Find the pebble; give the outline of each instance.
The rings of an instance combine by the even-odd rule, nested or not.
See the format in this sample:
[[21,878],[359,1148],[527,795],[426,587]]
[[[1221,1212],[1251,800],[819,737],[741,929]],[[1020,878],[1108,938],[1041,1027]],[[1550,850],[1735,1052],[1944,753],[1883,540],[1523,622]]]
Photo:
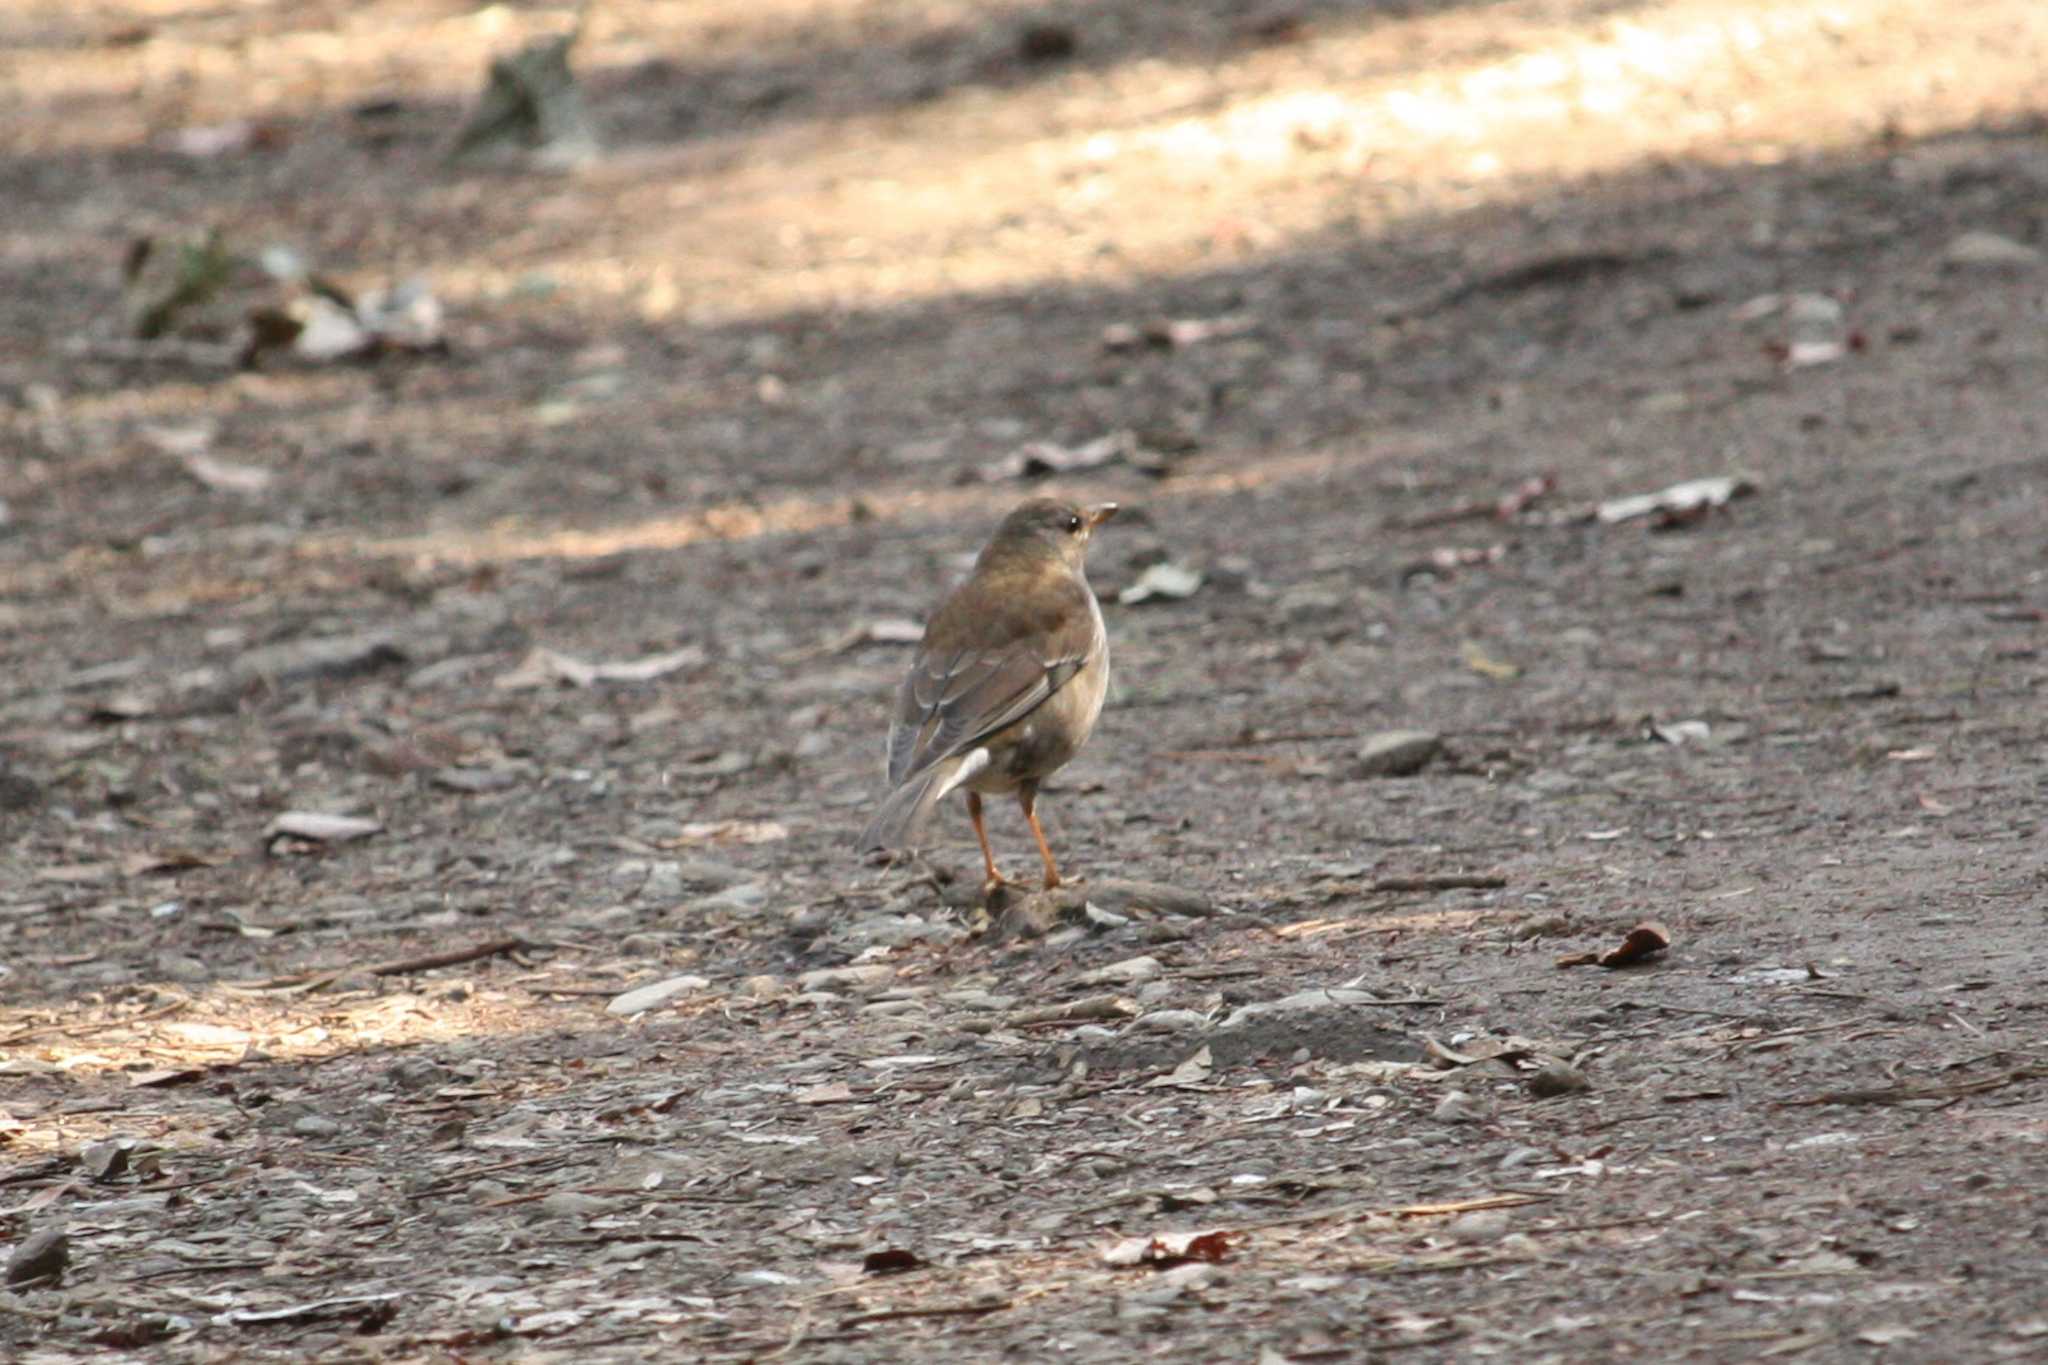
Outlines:
[[612,1201],[601,1197],[572,1191],[557,1191],[546,1196],[533,1206],[538,1217],[587,1219],[604,1213],[612,1207]]
[[1593,1086],[1584,1073],[1561,1059],[1551,1059],[1527,1079],[1527,1088],[1534,1097],[1545,1098],[1590,1091]]
[[1075,981],[1080,985],[1136,984],[1152,980],[1163,972],[1163,967],[1159,960],[1150,956],[1138,956],[1109,964],[1083,973]]
[[1424,767],[1442,750],[1441,737],[1431,731],[1397,730],[1378,733],[1368,738],[1359,748],[1353,774],[1358,777],[1397,777],[1411,775]]
[[2039,249],[1992,232],[1977,230],[1963,233],[1948,244],[1941,255],[1944,265],[1953,268],[2024,268],[2040,264],[2044,258]]
[[27,1283],[61,1275],[69,1264],[69,1250],[68,1235],[62,1227],[44,1227],[29,1235],[15,1248],[6,1265],[5,1280],[10,1285]]
[[1446,1093],[1434,1108],[1433,1116],[1438,1122],[1453,1123],[1479,1122],[1486,1117],[1485,1106],[1468,1093],[1458,1090],[1453,1090]]
[[870,993],[894,982],[896,969],[886,964],[874,964],[816,969],[804,973],[797,979],[801,990],[807,993],[846,989]]
[[673,977],[630,990],[613,998],[607,1006],[607,1013],[621,1017],[635,1015],[655,1008],[685,994],[706,989],[712,984],[707,978],[698,975],[686,974]]

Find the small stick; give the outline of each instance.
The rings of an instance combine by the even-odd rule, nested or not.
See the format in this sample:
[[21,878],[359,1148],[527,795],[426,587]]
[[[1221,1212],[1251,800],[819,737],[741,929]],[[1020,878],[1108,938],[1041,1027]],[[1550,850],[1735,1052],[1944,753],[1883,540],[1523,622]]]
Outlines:
[[309,991],[321,989],[356,971],[378,977],[416,973],[471,962],[517,951],[530,945],[523,938],[509,937],[485,941],[474,946],[376,963],[360,968],[339,968],[274,978],[252,988],[261,991]]
[[1368,889],[1375,892],[1417,892],[1456,889],[1500,889],[1507,885],[1507,877],[1497,874],[1435,874],[1431,875],[1381,878],[1370,883]]
[[926,1308],[901,1308],[878,1310],[857,1314],[841,1319],[839,1325],[842,1330],[871,1323],[912,1318],[978,1316],[1006,1310],[1014,1305],[1009,1298],[985,1303],[938,1306]]

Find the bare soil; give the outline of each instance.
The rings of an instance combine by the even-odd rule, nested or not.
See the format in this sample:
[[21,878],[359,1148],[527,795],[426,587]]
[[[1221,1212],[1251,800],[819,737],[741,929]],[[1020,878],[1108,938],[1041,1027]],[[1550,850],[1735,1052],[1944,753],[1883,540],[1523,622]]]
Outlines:
[[[2048,11],[2031,1],[1790,3],[911,3],[907,0],[601,1],[575,53],[605,153],[580,169],[443,163],[489,60],[572,22],[553,5],[99,2],[15,7],[0,19],[0,1238],[0,1353],[13,1359],[632,1360],[1990,1360],[2048,1353],[2048,1018],[2048,534]],[[871,800],[904,633],[1014,500],[1048,487],[1129,507],[1095,547],[1117,673],[1099,735],[1041,806],[1080,893],[1020,916],[980,908],[967,822],[948,811],[921,858],[862,864],[847,849]],[[275,290],[250,268],[158,342],[130,336],[119,264],[138,236],[172,249],[209,228],[243,257],[285,243],[352,293],[418,275],[447,309],[447,346],[364,361],[221,363],[235,320]],[[1704,513],[1602,520],[1608,500],[1723,476],[1752,490]],[[1369,776],[1358,752],[1391,729],[1442,737],[1419,772]],[[1563,967],[1646,920],[1670,947],[1632,965]],[[1117,601],[1159,562],[1202,576],[1189,597]],[[1014,472],[1096,443],[1114,458],[1037,481]],[[1025,868],[1029,835],[1000,809],[997,846]]]

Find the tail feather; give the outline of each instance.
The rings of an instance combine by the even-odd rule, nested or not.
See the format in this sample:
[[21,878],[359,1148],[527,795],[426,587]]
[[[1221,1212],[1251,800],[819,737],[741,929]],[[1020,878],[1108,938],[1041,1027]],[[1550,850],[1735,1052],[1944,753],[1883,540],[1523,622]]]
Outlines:
[[986,749],[978,748],[966,754],[944,760],[909,779],[888,794],[860,836],[857,847],[859,852],[906,847],[914,839],[939,801],[987,767],[991,757]]

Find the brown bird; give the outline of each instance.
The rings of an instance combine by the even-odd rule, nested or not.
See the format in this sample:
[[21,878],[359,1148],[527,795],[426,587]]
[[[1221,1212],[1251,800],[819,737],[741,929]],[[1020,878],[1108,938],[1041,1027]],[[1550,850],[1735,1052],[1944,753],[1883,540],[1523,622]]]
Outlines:
[[1060,886],[1059,870],[1034,808],[1041,781],[1070,760],[1090,736],[1100,714],[1108,683],[1108,647],[1101,610],[1084,574],[1085,553],[1093,531],[1118,511],[1114,502],[1086,508],[1047,498],[1022,503],[1005,518],[964,582],[943,599],[931,617],[897,701],[888,740],[888,793],[860,838],[861,851],[905,846],[944,796],[961,787],[985,863],[987,893],[1007,884],[995,862],[983,820],[982,795],[1014,793],[1040,849],[1046,889]]

